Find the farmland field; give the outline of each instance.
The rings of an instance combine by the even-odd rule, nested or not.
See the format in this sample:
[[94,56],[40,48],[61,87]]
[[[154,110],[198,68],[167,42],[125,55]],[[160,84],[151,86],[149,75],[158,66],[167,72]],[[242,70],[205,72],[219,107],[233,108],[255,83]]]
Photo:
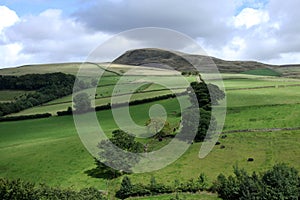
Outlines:
[[29,93],[30,91],[14,90],[0,90],[0,102],[9,102],[14,100],[14,98],[19,96],[23,94]]
[[[111,180],[90,177],[85,172],[96,167],[92,157],[83,146],[76,132],[72,116],[56,117],[51,118],[0,123],[0,177],[17,178],[35,182],[43,182],[53,186],[70,187],[77,189],[90,186],[103,190],[110,190],[109,197],[119,188],[122,177]],[[245,131],[230,133],[226,133],[227,138],[218,140],[226,147],[222,150],[219,146],[215,146],[208,156],[203,159],[197,158],[201,143],[194,143],[182,157],[167,167],[150,173],[134,174],[129,175],[133,183],[143,183],[148,184],[152,176],[156,177],[157,182],[169,185],[173,184],[175,179],[186,181],[197,176],[204,171],[210,184],[214,181],[219,173],[232,174],[232,167],[236,164],[250,172],[254,170],[258,172],[271,168],[275,163],[284,162],[300,170],[300,129],[296,130],[261,131],[251,132]],[[300,127],[300,88],[298,80],[275,77],[230,74],[226,74],[225,86],[227,95],[227,113],[224,132],[247,129],[294,128]],[[169,122],[174,126],[180,119],[177,114],[180,110],[176,99],[169,99],[130,107],[131,114],[136,124],[144,124],[149,118],[148,112],[151,105],[160,104],[166,108]],[[28,114],[50,112],[54,113],[58,110],[65,110],[71,103],[62,103],[64,98],[48,103],[52,105],[45,105],[25,110],[17,114]],[[99,122],[107,135],[117,128],[110,110],[96,112]],[[143,91],[148,91],[147,97],[163,95],[171,92],[166,90],[155,91],[163,88],[154,84],[145,87]],[[102,91],[99,89],[98,97],[103,91],[102,96],[109,95],[113,87],[104,85],[109,84],[111,79],[114,84],[119,78],[106,77]],[[218,199],[214,194],[179,194],[188,199]],[[171,199],[175,194],[154,197],[134,198],[132,199]],[[110,102],[110,97],[96,99],[96,105],[101,105]],[[136,93],[130,99],[145,99],[145,93]],[[254,158],[254,162],[246,162],[249,157]],[[71,97],[65,97],[68,102]],[[162,142],[156,145],[161,146]]]

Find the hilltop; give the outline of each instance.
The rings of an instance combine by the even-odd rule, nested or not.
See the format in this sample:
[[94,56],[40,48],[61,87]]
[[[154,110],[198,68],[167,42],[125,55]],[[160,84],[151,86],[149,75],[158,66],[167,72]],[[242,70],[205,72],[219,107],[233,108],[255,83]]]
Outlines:
[[[139,70],[155,68],[168,69],[174,69],[178,71],[193,71],[194,67],[186,60],[192,60],[193,64],[201,65],[201,73],[210,73],[212,65],[216,65],[221,73],[241,73],[259,75],[271,75],[298,78],[300,77],[300,64],[286,65],[271,65],[253,61],[229,61],[203,55],[197,55],[187,54],[182,52],[168,51],[160,49],[150,48],[143,49],[136,49],[127,51],[112,62],[114,64],[110,66],[110,72],[122,73],[130,68],[140,69]],[[16,76],[33,73],[39,73],[37,74],[59,72],[76,75],[82,63],[77,62],[69,63],[59,63],[45,64],[27,65],[11,68],[0,69],[0,75],[16,75]],[[85,67],[105,66],[109,63],[85,63]]]
[[216,65],[221,73],[240,73],[250,71],[250,75],[252,70],[259,70],[266,69],[277,72],[281,75],[286,76],[300,77],[300,65],[271,65],[258,62],[254,61],[229,61],[203,55],[196,55],[188,54],[180,52],[174,52],[166,51],[161,49],[149,48],[144,49],[136,49],[127,51],[122,55],[113,61],[113,63],[140,66],[163,67],[167,65],[176,70],[181,71],[189,71],[194,70],[193,66],[186,60],[192,60],[193,64],[197,63],[197,64],[201,65],[202,73],[209,73],[212,65]]

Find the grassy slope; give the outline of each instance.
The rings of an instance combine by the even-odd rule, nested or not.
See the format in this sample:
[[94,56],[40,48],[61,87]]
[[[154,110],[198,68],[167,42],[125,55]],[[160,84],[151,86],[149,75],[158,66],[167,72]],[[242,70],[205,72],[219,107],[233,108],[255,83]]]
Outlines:
[[14,90],[0,90],[0,102],[9,102],[14,100],[14,97],[17,97],[23,94],[29,93],[30,91]]
[[[172,93],[170,90],[163,90],[167,88],[161,85],[153,84],[149,85],[149,83],[144,83],[150,87],[146,87],[138,92],[143,92],[144,91],[148,93],[135,93],[134,92],[138,87],[141,83],[138,81],[144,81],[146,76],[124,76],[124,83],[122,90],[117,90],[115,94],[128,94],[123,97],[129,97],[131,96],[131,100],[139,100],[141,99],[164,95]],[[27,109],[22,111],[18,113],[11,114],[11,116],[26,115],[42,113],[48,112],[56,116],[56,112],[59,111],[66,110],[70,106],[72,106],[72,95],[70,95],[65,97],[48,102],[43,105]],[[114,86],[119,80],[121,76],[105,76],[100,79],[99,85],[96,91],[97,96],[95,102],[95,106],[103,105],[111,102],[111,96],[115,86]],[[169,83],[168,87],[172,89],[177,87],[178,82],[177,77],[167,76],[161,77],[155,77],[151,78],[147,77],[149,81],[150,80],[155,81],[155,79],[166,79],[165,81]],[[189,81],[194,81],[196,77],[185,77]],[[175,92],[183,92],[183,89],[174,89]],[[92,90],[91,88],[86,90]],[[160,89],[162,91],[156,91]],[[130,93],[134,93],[132,96]],[[124,100],[120,101],[124,103]]]
[[[15,122],[5,122],[0,124],[0,150],[1,154],[0,169],[0,176],[15,178],[19,177],[28,180],[39,182],[46,182],[51,185],[59,185],[65,187],[71,186],[78,188],[89,186],[94,186],[100,189],[106,189],[107,180],[101,179],[95,179],[87,176],[83,171],[94,168],[93,160],[82,145],[76,134],[71,115],[64,117],[55,117],[48,119],[31,120]],[[277,132],[238,133],[228,134],[227,139],[220,139],[226,149],[221,149],[217,145],[205,159],[197,159],[200,144],[195,144],[179,159],[169,166],[156,172],[131,175],[133,182],[149,182],[151,175],[155,176],[158,182],[170,184],[177,178],[181,180],[187,180],[203,172],[208,176],[209,180],[213,181],[220,172],[227,174],[232,173],[232,166],[236,163],[250,171],[254,170],[261,171],[270,168],[275,162],[286,162],[300,170],[300,159],[299,155],[300,147],[299,131],[281,131]],[[289,87],[285,88],[263,88],[255,90],[234,90],[227,93],[229,108],[225,126],[226,130],[247,129],[245,128],[299,127],[300,108],[299,104],[299,87]],[[137,123],[142,124],[148,119],[148,109],[151,104],[131,107],[132,113]],[[110,133],[116,126],[111,117],[110,111],[103,111],[97,113],[106,132]],[[175,123],[177,119],[172,113],[179,108],[173,100],[159,102],[169,108],[170,121]],[[227,80],[224,85],[248,87],[250,82],[235,80]],[[120,178],[109,182],[109,188],[114,188],[120,182]],[[262,85],[268,84],[268,80],[262,81],[250,80],[255,84]],[[252,157],[256,160],[251,163],[246,162],[248,157]],[[282,105],[264,106],[275,102]],[[276,79],[272,79],[271,85],[276,83]],[[281,84],[280,79],[277,84]],[[175,174],[180,174],[179,178]]]
[[282,74],[272,69],[266,68],[262,69],[257,69],[249,70],[241,73],[244,74],[256,75],[269,76],[279,76]]

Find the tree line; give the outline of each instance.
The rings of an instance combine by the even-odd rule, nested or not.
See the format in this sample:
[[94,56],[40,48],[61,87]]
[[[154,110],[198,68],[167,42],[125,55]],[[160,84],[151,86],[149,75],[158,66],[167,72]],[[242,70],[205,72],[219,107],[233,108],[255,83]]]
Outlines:
[[21,111],[25,109],[40,105],[47,102],[66,96],[72,94],[73,90],[78,91],[92,87],[97,86],[97,81],[93,79],[92,81],[87,78],[81,78],[77,79],[76,84],[74,85],[76,78],[74,75],[66,74],[59,72],[55,73],[39,74],[28,74],[20,76],[0,76],[0,90],[22,90],[27,92],[19,96],[14,98],[13,102],[0,103],[0,117],[3,116]]
[[234,176],[227,177],[222,174],[219,175],[212,185],[209,188],[205,174],[201,173],[198,177],[193,178],[186,182],[181,182],[175,179],[173,185],[165,185],[161,183],[157,183],[154,177],[151,176],[150,183],[146,185],[139,183],[133,184],[128,176],[125,176],[122,181],[119,189],[116,193],[116,198],[125,199],[129,197],[142,196],[148,196],[167,193],[190,192],[194,193],[205,190],[209,192],[217,192],[219,197],[224,200],[292,200],[296,200],[300,199],[300,177],[298,171],[294,168],[282,163],[274,165],[271,169],[260,174],[260,175],[255,172],[250,175],[243,169],[239,169],[236,165],[234,168]]

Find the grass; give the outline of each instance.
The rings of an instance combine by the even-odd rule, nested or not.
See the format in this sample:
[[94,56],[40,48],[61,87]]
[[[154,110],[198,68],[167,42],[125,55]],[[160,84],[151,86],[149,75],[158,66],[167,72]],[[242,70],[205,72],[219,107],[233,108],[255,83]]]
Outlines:
[[[159,77],[131,75],[125,76],[122,77],[122,82],[120,83],[121,89],[116,89],[115,86],[120,80],[120,76],[111,76],[107,75],[100,78],[99,84],[96,90],[97,95],[95,101],[95,106],[103,105],[111,102],[111,96],[114,90],[116,95],[124,95],[123,98],[119,97],[117,102],[120,103],[124,102],[130,97],[131,101],[154,97],[169,94],[173,92],[167,89],[169,88],[172,89],[177,93],[183,92],[185,89],[178,89],[178,81],[177,77],[167,76],[161,76]],[[50,113],[55,116],[57,111],[67,110],[66,109],[72,106],[72,95],[69,95],[62,98],[51,101],[40,106],[35,107],[24,110],[18,113],[11,114],[11,116],[26,115],[36,114],[43,113]],[[159,79],[163,79],[165,83],[169,84],[168,88],[158,84],[153,84],[146,81],[158,81]],[[196,77],[186,77],[187,81],[194,81]],[[94,89],[87,89],[86,92],[88,92]],[[140,88],[139,85],[143,85]],[[138,93],[135,91],[138,90]]]
[[269,76],[279,76],[282,74],[272,69],[266,68],[262,68],[264,69],[259,69],[249,70],[241,73],[244,74],[254,75]]
[[[93,159],[83,146],[76,132],[72,116],[66,116],[64,117],[54,117],[47,119],[43,119],[9,122],[2,122],[0,128],[0,150],[1,154],[0,169],[0,176],[15,178],[20,178],[31,181],[38,182],[44,182],[50,185],[58,185],[64,187],[71,187],[80,188],[88,186],[94,186],[100,189],[106,189],[106,180],[102,179],[92,179],[83,172],[94,167]],[[107,110],[96,113],[101,121],[101,125],[108,134],[117,127],[112,119],[111,111]],[[134,120],[141,124],[145,123],[149,118],[147,110],[154,103],[141,106],[133,106],[131,110],[137,116]],[[176,98],[172,101],[165,100],[155,103],[162,103],[171,114],[168,116],[173,117],[172,112],[176,107]]]
[[[41,74],[59,72],[76,75],[79,69],[82,65],[82,63],[56,63],[54,64],[46,64],[28,65],[15,68],[9,68],[1,69],[0,71],[0,75],[11,75],[18,76],[28,74],[34,74],[38,73]],[[95,67],[99,68],[94,64],[85,63],[83,67],[86,69],[95,69]],[[114,75],[116,74],[107,71],[106,70],[105,75]]]
[[14,101],[14,98],[19,96],[30,92],[30,91],[14,90],[0,90],[0,102],[7,102]]
[[[113,192],[119,187],[122,177],[109,181],[102,179],[89,177],[84,172],[95,167],[93,159],[83,146],[77,135],[72,116],[50,117],[52,118],[0,123],[0,151],[1,155],[0,166],[0,177],[17,178],[37,182],[44,182],[53,186],[80,188],[91,186],[104,190],[110,189],[109,196],[113,196]],[[129,175],[133,183],[149,183],[151,176],[155,176],[158,183],[173,184],[174,180],[186,181],[192,178],[196,178],[202,171],[207,175],[210,184],[220,172],[228,175],[233,173],[232,168],[236,163],[250,172],[254,171],[261,172],[271,168],[274,163],[285,162],[300,170],[300,133],[298,129],[291,131],[261,132],[244,132],[227,134],[227,138],[218,140],[226,147],[220,150],[220,146],[215,146],[208,156],[203,159],[197,158],[201,143],[194,143],[183,156],[170,165],[160,170],[149,173]],[[252,86],[261,86],[291,84],[280,78],[268,78],[261,80],[249,75],[241,75],[252,77],[251,79],[241,79],[234,75],[237,79],[231,79],[225,80],[225,87],[230,88],[242,88],[242,90],[235,90],[227,91],[228,108],[225,125],[225,130],[238,130],[243,129],[296,127],[300,127],[300,101],[299,86],[271,88],[247,89]],[[130,113],[136,123],[142,125],[149,119],[148,111],[151,105],[160,104],[166,108],[168,115],[168,119],[172,125],[178,123],[179,118],[175,115],[180,111],[176,98],[130,107]],[[100,123],[108,136],[117,127],[112,117],[111,110],[96,112]],[[188,199],[217,199],[216,195],[203,193],[199,194],[179,194]],[[52,106],[62,106],[62,109],[67,109],[67,103],[48,106],[41,106],[34,109],[45,109],[40,111],[46,112]],[[169,199],[176,194],[151,197],[135,198],[133,199]],[[157,148],[169,142],[165,140],[161,143],[157,143]],[[249,157],[254,158],[254,162],[246,162]],[[136,98],[143,98],[145,94],[140,93]],[[158,86],[150,85],[147,89]]]
[[[16,122],[8,123],[2,123],[0,128],[1,130],[1,137],[0,150],[1,154],[0,173],[2,177],[18,178],[39,183],[46,183],[53,186],[70,187],[78,188],[88,186],[94,186],[100,189],[105,187],[105,181],[97,179],[90,179],[83,171],[93,167],[93,159],[82,145],[76,133],[71,117],[65,117],[63,118],[56,118],[24,121],[20,123]],[[64,129],[56,129],[60,127]]]
[[295,86],[297,87],[290,87],[270,88],[266,88],[247,90],[238,90],[226,91],[227,99],[227,106],[230,107],[250,106],[281,104],[293,104],[300,103],[300,96],[299,89],[300,91],[300,86]]
[[300,83],[300,81],[299,81],[292,79],[288,79],[284,78],[278,79],[279,78],[273,79],[269,78],[265,79],[257,79],[253,80],[253,79],[244,78],[242,79],[226,79],[223,81],[225,86],[227,90],[238,89],[243,89],[261,87],[275,87],[273,88],[279,87],[299,85]]
[[[200,200],[198,199],[205,200],[218,200],[221,198],[218,198],[216,194],[202,193],[198,193],[194,194],[182,193],[184,194],[179,193],[178,196],[178,197],[182,199],[195,200]],[[131,200],[166,200],[171,200],[169,199],[174,198],[175,200],[176,194],[166,194],[164,195],[158,195],[149,197],[145,197],[129,198]]]
[[[210,182],[211,183],[219,173],[223,173],[227,175],[232,174],[233,170],[233,165],[237,164],[243,168],[250,172],[257,171],[257,172],[269,169],[274,164],[280,162],[285,162],[295,167],[299,170],[300,168],[300,156],[296,153],[300,151],[300,144],[299,131],[284,131],[280,132],[275,132],[271,133],[267,132],[253,133],[240,133],[228,134],[227,139],[220,139],[221,144],[225,146],[225,148],[220,150],[220,146],[216,146],[208,156],[203,159],[198,159],[198,154],[201,144],[197,143],[192,145],[186,153],[176,161],[170,165],[158,171],[147,173],[130,175],[134,183],[143,182],[149,183],[151,176],[155,176],[158,182],[172,185],[175,179],[186,181],[192,178],[196,178],[202,171],[206,174]],[[253,164],[246,161],[250,157],[254,158]]]
[[235,130],[252,129],[275,128],[300,127],[300,104],[282,104],[284,105],[264,106],[253,106],[235,107],[227,109],[227,113],[224,130]]

